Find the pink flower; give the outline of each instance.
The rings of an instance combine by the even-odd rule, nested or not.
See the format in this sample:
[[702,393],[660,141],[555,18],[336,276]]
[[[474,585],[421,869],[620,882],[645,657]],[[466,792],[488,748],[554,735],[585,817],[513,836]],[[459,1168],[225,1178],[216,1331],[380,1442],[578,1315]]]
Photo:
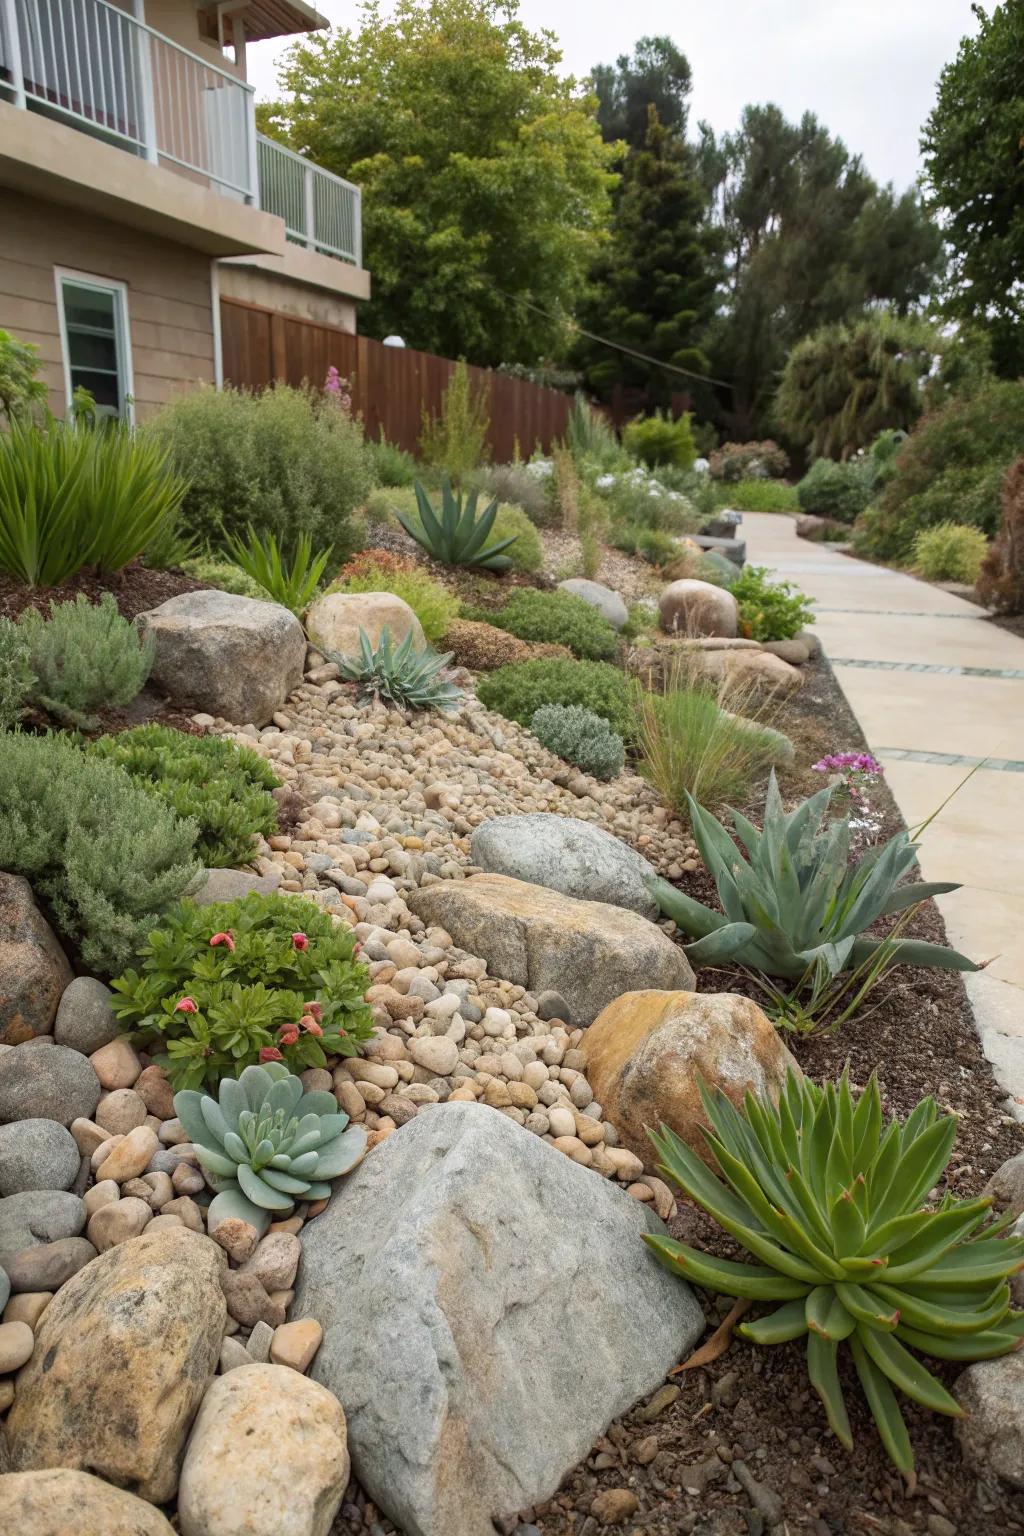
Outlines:
[[320,1003],[315,1001],[305,1004],[305,1014],[311,1016],[315,1021],[320,1022],[322,1015],[322,1007]]
[[302,932],[296,932],[291,935],[294,948],[300,951],[304,951],[308,950],[309,942],[307,935]]
[[286,1024],[281,1027],[279,1031],[279,1042],[282,1047],[286,1047],[294,1045],[299,1040],[299,1029],[297,1025],[293,1024]]
[[282,1053],[277,1047],[269,1046],[264,1046],[259,1053],[259,1063],[276,1062],[280,1062],[284,1059]]
[[180,1011],[186,1014],[194,1014],[198,1012],[198,1006],[195,1000],[189,996],[185,996],[178,1001],[174,1010],[176,1012]]
[[211,947],[225,946],[231,952],[235,951],[235,942],[231,933],[226,931],[214,934],[209,941]]
[[336,366],[330,365],[327,371],[324,387],[325,391],[336,395],[341,393],[342,389],[340,375]]
[[323,1036],[323,1030],[319,1022],[310,1015],[306,1014],[299,1021],[301,1027],[309,1033],[315,1036]]

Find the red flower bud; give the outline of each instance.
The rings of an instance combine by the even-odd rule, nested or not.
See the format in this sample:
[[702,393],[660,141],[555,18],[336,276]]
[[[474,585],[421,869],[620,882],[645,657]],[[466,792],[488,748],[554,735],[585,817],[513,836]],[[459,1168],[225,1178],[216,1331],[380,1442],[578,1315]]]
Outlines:
[[236,946],[231,932],[218,932],[212,936],[209,942],[211,947],[225,946],[230,952],[234,952]]
[[284,1059],[282,1053],[278,1048],[271,1046],[264,1046],[259,1053],[259,1059],[260,1063],[273,1062],[280,1062]]
[[300,951],[304,951],[308,949],[309,945],[309,940],[305,933],[301,932],[292,933],[292,941],[295,948]]
[[304,1005],[304,1010],[306,1014],[310,1016],[318,1022],[322,1019],[322,1005],[318,1002],[313,1001]]
[[323,1036],[323,1030],[321,1026],[312,1016],[307,1014],[300,1019],[300,1026],[309,1033],[315,1036]]
[[198,1012],[198,1006],[194,999],[187,995],[179,1000],[175,1006],[174,1011],[179,1011],[188,1014],[193,1014]]
[[285,1047],[293,1045],[299,1040],[299,1029],[297,1025],[293,1024],[284,1024],[279,1031],[279,1039],[280,1045]]

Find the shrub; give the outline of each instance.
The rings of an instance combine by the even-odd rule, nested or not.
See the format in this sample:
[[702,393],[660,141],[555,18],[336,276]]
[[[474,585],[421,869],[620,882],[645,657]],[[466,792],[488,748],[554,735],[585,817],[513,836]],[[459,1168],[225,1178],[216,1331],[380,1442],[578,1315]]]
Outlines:
[[57,721],[84,729],[95,729],[99,722],[94,712],[102,706],[121,707],[131,702],[143,687],[152,665],[154,650],[152,635],[141,640],[135,628],[120,616],[113,596],[106,592],[97,605],[81,594],[72,602],[51,605],[48,618],[33,608],[25,608],[18,622],[29,647],[30,666],[37,679],[33,689],[34,700]]
[[595,607],[580,597],[565,591],[546,592],[533,589],[519,588],[511,597],[503,609],[487,615],[489,622],[525,640],[566,645],[576,656],[592,660],[606,660],[614,657],[617,649],[617,632]]
[[7,331],[0,329],[0,414],[9,422],[30,417],[34,409],[45,409],[47,401],[47,390],[45,382],[37,377],[41,365],[37,348],[34,344],[20,342]]
[[772,573],[768,568],[746,565],[730,589],[739,606],[739,629],[743,637],[763,642],[790,639],[813,621],[813,605],[791,582],[772,580]]
[[134,1039],[153,1054],[158,1045],[165,1049],[154,1056],[177,1089],[215,1085],[221,1078],[259,1061],[276,1060],[297,1071],[324,1065],[328,1055],[354,1056],[372,1033],[372,1014],[362,998],[370,980],[365,966],[355,958],[355,938],[346,926],[302,897],[251,894],[239,900],[201,907],[185,902],[174,908],[139,949],[139,970],[128,969],[112,983],[115,1013]]
[[622,737],[612,730],[607,720],[582,707],[551,704],[539,707],[531,718],[530,729],[544,747],[556,755],[580,768],[584,772],[602,781],[610,780],[620,773],[624,763],[625,751]]
[[579,469],[588,466],[605,471],[614,470],[623,466],[627,459],[612,424],[602,412],[591,405],[580,391],[575,392],[566,431],[565,444]]
[[376,442],[367,438],[366,445],[374,478],[378,484],[388,487],[407,487],[412,485],[416,477],[416,461],[412,454],[387,441],[382,428],[380,437]]
[[206,587],[260,600],[266,600],[266,593],[263,587],[232,561],[208,555],[187,558],[180,566],[185,575]]
[[24,629],[7,618],[0,618],[0,731],[10,729],[17,725],[28,705],[36,679],[32,669],[30,649]]
[[797,489],[780,480],[760,479],[747,479],[729,483],[727,491],[720,497],[721,505],[738,511],[776,513],[789,513],[799,511],[800,504]]
[[778,444],[770,440],[742,443],[726,442],[709,454],[710,475],[715,480],[733,482],[748,478],[782,478],[789,469],[789,458]]
[[180,817],[193,819],[199,828],[195,851],[207,867],[226,867],[246,863],[252,856],[255,835],[270,836],[277,828],[277,806],[270,791],[281,784],[267,762],[254,751],[218,737],[194,737],[160,725],[147,725],[112,736],[102,736],[89,746],[88,751],[123,768],[152,795],[166,804]]
[[939,524],[921,531],[915,539],[913,557],[915,567],[926,580],[959,582],[973,585],[977,579],[988,548],[988,541],[980,529],[966,525],[949,522]]
[[286,564],[273,532],[261,538],[250,525],[246,544],[230,535],[226,542],[231,559],[261,590],[263,596],[285,607],[300,618],[315,596],[324,570],[331,555],[330,548],[314,553],[308,534],[300,533],[295,541],[290,564]]
[[342,679],[358,683],[363,696],[403,709],[453,709],[462,700],[462,691],[439,675],[452,659],[451,653],[440,655],[430,649],[415,650],[412,631],[395,647],[389,629],[385,625],[376,648],[372,644],[365,630],[360,630],[360,654],[354,658],[328,652],[328,658],[337,665]]
[[50,910],[62,941],[78,950],[83,966],[106,975],[117,971],[128,962],[169,905],[182,896],[199,872],[193,850],[197,829],[194,822],[179,819],[120,768],[81,751],[72,741],[58,736],[35,737],[16,733],[0,735],[0,869],[25,877]]
[[480,488],[487,497],[497,499],[500,504],[520,507],[537,527],[550,526],[557,518],[551,502],[548,482],[530,471],[528,466],[521,462],[490,466],[481,471],[478,478]]
[[978,582],[978,590],[982,600],[1001,610],[1014,613],[1024,610],[1024,459],[1018,459],[1005,474],[1002,492],[1002,525],[996,541],[986,556]]
[[686,412],[673,421],[659,411],[650,416],[637,418],[626,425],[622,435],[624,448],[651,469],[664,465],[671,465],[686,469],[691,468],[697,455],[690,427],[690,417]]
[[603,553],[602,540],[607,530],[607,512],[604,502],[588,482],[581,480],[572,454],[566,448],[557,448],[554,453],[553,500],[561,527],[578,537],[580,547],[582,573],[592,580],[600,567]]
[[0,437],[0,568],[32,586],[59,585],[87,565],[109,572],[117,571],[139,555],[178,515],[186,485],[169,472],[167,458],[159,445],[115,423],[98,430],[75,429],[54,421],[43,431],[15,419]]
[[560,646],[531,644],[487,622],[460,618],[452,622],[444,636],[444,644],[452,653],[455,664],[474,670],[489,671],[505,665],[530,659],[547,654],[568,657],[570,653]]
[[924,490],[904,503],[896,524],[885,504],[885,494],[858,519],[854,532],[854,543],[857,551],[873,557],[905,562],[912,557],[913,544],[919,532],[938,523],[957,522],[978,528],[989,536],[998,528],[1000,495],[1005,469],[999,462],[970,469],[951,468],[938,475]]
[[545,704],[579,705],[602,717],[621,735],[628,736],[630,721],[629,688],[625,674],[607,662],[551,659],[540,659],[502,667],[480,680],[477,689],[478,697],[485,706],[527,727],[538,708]]
[[188,532],[180,520],[167,521],[148,543],[143,555],[143,562],[149,568],[155,570],[181,569],[186,562],[200,556],[199,539]]
[[600,476],[594,486],[606,504],[613,531],[624,524],[639,525],[653,530],[676,533],[696,532],[703,518],[683,492],[670,490],[642,470],[635,470],[626,474]]
[[680,555],[679,541],[671,534],[634,523],[623,523],[612,528],[608,537],[612,546],[626,553],[636,555],[656,567],[661,567]]
[[426,639],[432,643],[441,639],[459,612],[459,602],[456,597],[413,562],[394,556],[383,550],[366,550],[349,561],[329,590],[353,593],[386,591],[402,599],[412,608],[420,622]]
[[187,530],[216,549],[227,535],[243,536],[250,523],[260,535],[270,533],[287,542],[304,532],[318,548],[330,546],[341,559],[360,541],[353,513],[365,500],[373,483],[371,461],[359,428],[329,396],[279,384],[259,393],[231,388],[194,390],[175,397],[144,430],[144,434],[168,449],[174,467],[190,481],[182,509]]
[[872,495],[872,478],[870,461],[857,459],[841,463],[825,458],[820,458],[814,462],[796,488],[796,495],[800,510],[807,514],[827,517],[850,524],[867,507]]
[[1024,1314],[1012,1312],[1009,1278],[1024,1262],[1024,1239],[995,1240],[1006,1222],[990,1222],[991,1197],[958,1200],[948,1193],[936,1207],[925,1203],[948,1165],[957,1126],[955,1115],[940,1116],[933,1098],[922,1099],[906,1121],[883,1121],[880,1092],[874,1074],[855,1107],[846,1072],[838,1084],[818,1085],[790,1070],[779,1104],[749,1093],[739,1109],[721,1092],[702,1087],[707,1151],[722,1178],[717,1178],[704,1159],[665,1126],[651,1137],[661,1157],[660,1171],[714,1217],[729,1235],[758,1261],[752,1265],[722,1260],[665,1236],[644,1235],[663,1263],[691,1283],[725,1295],[782,1303],[768,1315],[739,1324],[738,1333],[755,1343],[774,1344],[806,1336],[809,1379],[822,1400],[830,1427],[847,1450],[854,1445],[838,1369],[838,1347],[845,1340],[884,1446],[900,1472],[913,1481],[914,1456],[893,1386],[934,1411],[959,1417],[962,1407],[907,1347],[938,1359],[967,1361],[1005,1354],[1020,1347]]
[[458,484],[488,457],[487,442],[490,423],[488,404],[488,392],[485,386],[473,387],[465,360],[460,360],[455,366],[443,394],[440,414],[434,418],[423,412],[420,448],[425,463],[446,473],[454,483]]
[[[504,552],[511,569],[523,573],[531,573],[539,570],[543,563],[543,548],[537,531],[526,514],[518,507],[499,504],[491,532],[495,541],[500,544],[511,538],[516,542],[506,545]],[[417,528],[420,532],[412,534],[421,543],[422,514],[414,491],[401,489],[390,492],[377,492],[367,505],[367,514],[372,520],[397,521],[409,529]]]

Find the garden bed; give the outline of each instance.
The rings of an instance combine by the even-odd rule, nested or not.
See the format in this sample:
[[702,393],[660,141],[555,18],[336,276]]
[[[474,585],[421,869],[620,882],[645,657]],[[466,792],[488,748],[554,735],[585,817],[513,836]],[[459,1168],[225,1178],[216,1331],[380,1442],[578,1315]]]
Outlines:
[[108,591],[114,598],[121,616],[129,620],[181,593],[200,590],[204,583],[194,581],[178,570],[154,570],[137,560],[132,562],[119,572],[110,574],[86,568],[61,585],[42,588],[31,588],[15,578],[0,572],[0,616],[14,620],[25,608],[34,607],[46,612],[52,604],[73,601],[80,593],[97,603]]

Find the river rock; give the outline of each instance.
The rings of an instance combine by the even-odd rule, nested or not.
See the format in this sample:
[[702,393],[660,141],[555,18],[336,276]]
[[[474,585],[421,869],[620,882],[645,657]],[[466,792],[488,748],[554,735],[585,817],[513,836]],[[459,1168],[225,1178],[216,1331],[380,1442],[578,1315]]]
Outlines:
[[0,1530],[22,1533],[26,1536],[174,1536],[173,1528],[164,1516],[149,1503],[88,1473],[58,1468],[38,1471],[11,1473],[0,1478]]
[[48,1243],[37,1243],[14,1254],[4,1260],[12,1291],[16,1293],[31,1293],[45,1290],[56,1291],[96,1257],[96,1248],[84,1237],[67,1237]]
[[738,605],[731,592],[724,588],[697,579],[685,578],[670,583],[663,591],[659,601],[659,616],[662,629],[671,634],[702,636],[736,637],[738,628]]
[[657,1158],[647,1132],[665,1123],[697,1153],[711,1163],[701,1129],[707,1123],[698,1091],[701,1078],[739,1104],[748,1090],[777,1099],[789,1069],[801,1070],[774,1026],[752,1001],[740,995],[644,990],[620,996],[597,1017],[582,1041],[587,1079],[605,1114],[619,1133],[620,1143],[652,1168]]
[[344,1410],[332,1392],[283,1365],[243,1364],[212,1382],[194,1424],[182,1468],[178,1494],[178,1516],[182,1536],[327,1536],[349,1480],[349,1461]]
[[605,620],[617,630],[621,630],[627,622],[629,615],[625,602],[619,593],[598,582],[582,578],[569,578],[558,583],[559,589],[580,598],[598,611]]
[[417,1117],[377,1147],[345,1181],[344,1194],[303,1230],[303,1255],[293,1316],[319,1318],[325,1337],[311,1368],[312,1377],[336,1392],[346,1409],[354,1472],[374,1500],[408,1536],[482,1536],[499,1519],[549,1497],[610,1421],[662,1382],[665,1372],[685,1356],[705,1325],[690,1289],[662,1268],[640,1237],[665,1230],[652,1211],[481,1104],[447,1103]]
[[701,651],[699,659],[700,667],[705,676],[716,682],[724,682],[742,694],[751,691],[778,694],[784,697],[799,690],[804,684],[803,674],[794,666],[762,649],[732,648],[725,650]]
[[301,623],[291,612],[279,604],[208,589],[173,596],[157,608],[139,614],[135,621],[140,634],[154,637],[155,651],[151,680],[177,703],[240,724],[264,725],[302,681],[306,643]]
[[657,873],[646,859],[604,829],[578,819],[546,813],[494,817],[485,821],[472,833],[470,858],[487,873],[495,873],[551,889],[580,900],[596,901],[625,908],[649,918],[656,917],[659,909],[646,884]]
[[17,1254],[37,1244],[46,1244],[62,1239],[76,1237],[84,1228],[87,1216],[85,1203],[75,1194],[57,1191],[27,1191],[0,1199],[0,1267]]
[[114,1039],[121,1031],[121,1026],[111,1007],[112,991],[101,981],[95,977],[81,976],[73,979],[61,996],[54,1027],[54,1038],[58,1043],[69,1047],[87,1056],[100,1049]]
[[412,608],[402,599],[389,592],[347,593],[334,592],[323,595],[312,604],[306,614],[306,627],[311,643],[321,651],[350,657],[359,655],[361,630],[366,633],[372,646],[377,647],[386,626],[395,645],[412,633],[414,648],[422,650],[427,645],[420,622]]
[[220,1286],[217,1250],[210,1240],[178,1225],[124,1242],[96,1258],[63,1287],[48,1306],[40,1322],[33,1359],[19,1377],[15,1402],[7,1421],[13,1470],[22,1471],[58,1466],[92,1470],[118,1486],[127,1486],[155,1504],[173,1497],[188,1427],[216,1368],[226,1313]]
[[249,871],[226,868],[213,868],[204,871],[203,883],[187,898],[199,906],[203,906],[240,899],[252,893],[263,895],[271,894],[276,891],[283,877],[278,868],[261,875]]
[[0,871],[0,1044],[17,1045],[35,1036],[48,1034],[52,1027],[61,995],[72,979],[71,968],[53,931],[37,907],[28,881],[21,877]]
[[67,1128],[75,1118],[91,1118],[99,1100],[101,1085],[89,1061],[77,1051],[55,1043],[49,1036],[28,1040],[12,1049],[0,1053],[0,1124],[27,1118],[51,1118]]
[[965,1459],[982,1478],[991,1478],[994,1473],[1017,1489],[1024,1489],[1024,1352],[1015,1352],[996,1359],[973,1364],[958,1378],[954,1390],[956,1398],[967,1411],[967,1416],[953,1422]]
[[577,900],[542,887],[496,874],[479,874],[460,881],[446,881],[417,890],[407,897],[407,905],[428,925],[439,924],[467,953],[485,960],[490,974],[523,986],[534,994],[557,989],[570,1008],[574,1025],[587,1025],[611,1000],[626,991],[655,982],[670,989],[693,985],[693,973],[682,951],[656,925],[634,912],[602,902]]
[[31,1118],[0,1125],[0,1196],[6,1197],[26,1191],[51,1190],[67,1191],[74,1182],[78,1173],[81,1159],[76,1142],[68,1130],[54,1120]]

